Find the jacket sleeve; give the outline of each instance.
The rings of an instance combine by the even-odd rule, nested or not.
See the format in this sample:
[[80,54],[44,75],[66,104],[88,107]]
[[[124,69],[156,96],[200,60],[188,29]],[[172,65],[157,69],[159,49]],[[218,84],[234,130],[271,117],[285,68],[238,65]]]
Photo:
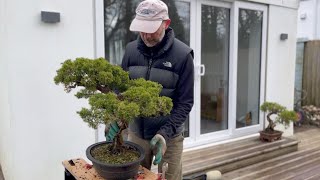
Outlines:
[[128,49],[129,49],[127,45],[126,50],[124,56],[123,55],[121,66],[123,70],[128,71],[129,57],[128,56],[129,52],[128,54]]
[[160,134],[167,140],[173,138],[177,131],[183,124],[187,118],[192,108],[194,101],[194,68],[192,52],[191,52],[187,55],[187,59],[182,67],[179,80],[177,84],[176,90],[173,101],[173,108],[166,123],[162,126],[158,132]]

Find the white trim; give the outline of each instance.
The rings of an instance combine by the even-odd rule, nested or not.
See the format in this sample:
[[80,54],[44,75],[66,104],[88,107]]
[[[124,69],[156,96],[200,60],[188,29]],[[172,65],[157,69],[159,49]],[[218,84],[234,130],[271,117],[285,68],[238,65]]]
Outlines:
[[258,137],[260,135],[257,133],[253,133],[255,134],[250,134],[244,135],[240,137],[234,137],[226,136],[212,139],[212,136],[210,140],[206,140],[206,139],[199,141],[195,142],[192,144],[188,144],[184,145],[184,150],[182,151],[186,152],[190,151],[204,148],[209,147],[216,145],[223,144],[231,142],[233,142],[248,138],[254,137]]
[[[260,106],[265,100],[265,91],[266,75],[265,77],[266,69],[266,48],[267,26],[268,18],[267,20],[268,10],[267,6],[263,5],[255,4],[244,2],[235,2],[235,8],[236,10],[234,16],[235,20],[235,24],[233,25],[238,25],[239,8],[240,9],[245,9],[263,11],[262,37],[261,42],[261,48],[260,81]],[[261,111],[259,114],[259,124],[257,125],[253,125],[248,127],[236,128],[236,121],[233,121],[234,128],[233,131],[232,136],[237,135],[246,134],[252,132],[256,132],[263,129],[264,121],[264,115]],[[236,47],[234,59],[237,59],[238,40],[238,31],[234,33],[235,37],[235,41],[236,40],[234,44]],[[234,110],[233,114],[235,117],[236,113],[236,103],[237,95],[235,91],[235,96],[233,100],[235,106],[233,110]],[[233,73],[237,73],[236,67],[233,71]],[[237,61],[232,63],[234,64],[233,65],[237,66]],[[237,85],[236,87],[232,89],[236,89]],[[234,82],[235,84],[238,82]],[[236,75],[233,76],[236,77]],[[233,80],[236,81],[236,79]]]
[[182,2],[189,2],[190,4],[190,0],[175,0],[173,1]]
[[228,123],[230,134],[234,134],[234,130],[236,129],[236,111],[237,91],[237,64],[238,44],[238,16],[237,16],[239,11],[238,10],[235,6],[235,4],[234,4],[231,9],[230,18],[230,49],[229,70],[229,90],[228,113],[229,111],[228,118]]
[[104,5],[104,1],[102,0],[95,0],[95,11],[94,9],[95,15],[95,54],[96,58],[103,57],[105,57],[104,43],[105,39],[104,34],[104,9],[103,11]]
[[[102,0],[94,0],[93,3],[94,11],[93,9],[94,15],[94,58],[105,57],[104,42],[104,9],[103,11],[104,5],[104,1]],[[95,140],[96,142],[103,141],[105,140],[104,135],[104,125],[100,125],[96,131],[95,132]]]
[[[185,148],[190,148],[210,143],[215,143],[236,138],[253,134],[255,134],[264,127],[263,114],[259,112],[259,124],[237,129],[236,126],[236,114],[237,92],[237,86],[238,38],[238,28],[239,8],[264,11],[263,12],[262,42],[261,49],[260,92],[260,105],[264,102],[265,96],[265,92],[266,48],[267,25],[268,19],[267,20],[268,11],[267,6],[257,4],[241,2],[234,2],[233,4],[229,3],[205,0],[198,0],[200,1],[193,2],[191,14],[196,13],[190,17],[193,20],[195,19],[195,24],[196,28],[191,28],[191,35],[195,40],[195,100],[193,117],[196,122],[190,121],[190,132],[190,136],[185,143]],[[230,8],[230,27],[229,62],[229,66],[228,113],[228,129],[210,133],[201,134],[201,97],[200,99],[201,91],[201,74],[200,70],[201,64],[201,9],[203,4],[218,7]],[[193,21],[191,23],[191,27],[193,27]]]
[[196,141],[191,145],[186,143],[186,147],[190,147],[201,144],[211,142],[215,142],[217,141],[226,139],[230,137],[230,132],[227,131],[229,130],[223,130],[216,132],[201,134],[201,74],[201,66],[205,66],[201,64],[201,41],[202,33],[201,29],[202,23],[201,25],[202,9],[202,5],[209,5],[209,6],[225,8],[229,9],[231,15],[231,7],[232,7],[231,3],[222,2],[218,1],[200,0],[196,5],[197,9],[196,16],[197,19],[196,24],[197,29],[196,40],[196,48],[197,52],[196,61],[197,62],[196,67],[196,72],[197,72],[196,76],[197,81],[195,82],[197,91],[196,90],[195,102],[196,100],[195,106],[197,111],[195,119],[196,121],[196,127],[195,125],[196,133],[195,139]]
[[195,92],[196,90],[195,99],[195,105],[196,113],[195,122],[196,120],[195,127],[195,131],[194,138],[196,143],[200,134],[201,122],[200,118],[201,114],[201,75],[200,71],[201,59],[201,38],[202,34],[201,27],[201,3],[196,3],[195,8],[196,6],[196,32],[197,32],[195,36],[196,36],[196,47],[195,51],[196,56],[195,63],[195,70],[196,74],[195,79]]
[[[184,142],[186,145],[195,141],[196,131],[195,126],[196,128],[196,121],[193,121],[196,119],[197,113],[197,101],[196,103],[197,97],[197,86],[198,88],[196,81],[197,83],[197,73],[196,69],[195,67],[194,75],[195,78],[194,83],[194,105],[190,113],[189,118],[189,137],[186,138]],[[196,24],[196,2],[194,1],[183,1],[191,3],[190,4],[190,46],[194,51],[194,68],[195,66],[196,68],[197,61],[196,42],[196,26],[192,26],[192,24]]]
[[313,29],[314,27],[313,35],[313,39],[317,39],[319,38],[318,35],[317,27],[318,25],[318,13],[319,15],[318,11],[318,7],[317,3],[318,5],[318,0],[315,1],[314,10],[313,9],[314,13],[314,23],[313,21],[314,26]]
[[216,7],[219,7],[231,9],[232,5],[231,3],[226,1],[226,2],[221,1],[207,0],[201,0],[197,1],[200,2],[197,4],[200,4],[200,8],[202,4]]

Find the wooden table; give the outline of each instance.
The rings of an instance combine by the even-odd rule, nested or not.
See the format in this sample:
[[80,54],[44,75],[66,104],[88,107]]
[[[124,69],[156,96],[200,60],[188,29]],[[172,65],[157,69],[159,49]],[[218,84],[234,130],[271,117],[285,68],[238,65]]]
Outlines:
[[[105,179],[98,175],[94,168],[83,159],[79,158],[76,159],[66,160],[62,162],[62,163],[65,168],[65,180],[103,180]],[[143,179],[148,180],[156,180],[159,178],[156,174],[141,166],[139,168],[139,176],[134,179],[139,180]]]

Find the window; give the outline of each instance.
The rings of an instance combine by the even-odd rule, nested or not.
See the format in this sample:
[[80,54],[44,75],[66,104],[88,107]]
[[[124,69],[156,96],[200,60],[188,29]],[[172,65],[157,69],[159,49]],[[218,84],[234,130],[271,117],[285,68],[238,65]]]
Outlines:
[[[130,25],[135,16],[135,10],[140,1],[141,0],[104,0],[104,22],[105,44],[105,58],[114,64],[121,64],[122,58],[123,57],[126,45],[131,41],[137,39],[137,33],[129,30]],[[169,12],[169,16],[172,22],[170,26],[174,29],[175,34],[176,38],[177,38],[188,45],[190,44],[190,3],[181,1],[163,0],[168,6]]]
[[239,9],[238,39],[238,50],[237,85],[237,116],[236,114],[237,121],[236,128],[258,124],[259,124],[260,88],[260,79],[261,55],[262,33],[262,28],[263,12],[257,10]]

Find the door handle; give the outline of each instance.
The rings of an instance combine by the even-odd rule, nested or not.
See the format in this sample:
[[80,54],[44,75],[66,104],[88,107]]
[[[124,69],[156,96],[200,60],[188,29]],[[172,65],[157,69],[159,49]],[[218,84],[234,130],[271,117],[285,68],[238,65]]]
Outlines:
[[205,66],[206,65],[202,64],[200,66],[200,76],[204,76],[205,74]]

